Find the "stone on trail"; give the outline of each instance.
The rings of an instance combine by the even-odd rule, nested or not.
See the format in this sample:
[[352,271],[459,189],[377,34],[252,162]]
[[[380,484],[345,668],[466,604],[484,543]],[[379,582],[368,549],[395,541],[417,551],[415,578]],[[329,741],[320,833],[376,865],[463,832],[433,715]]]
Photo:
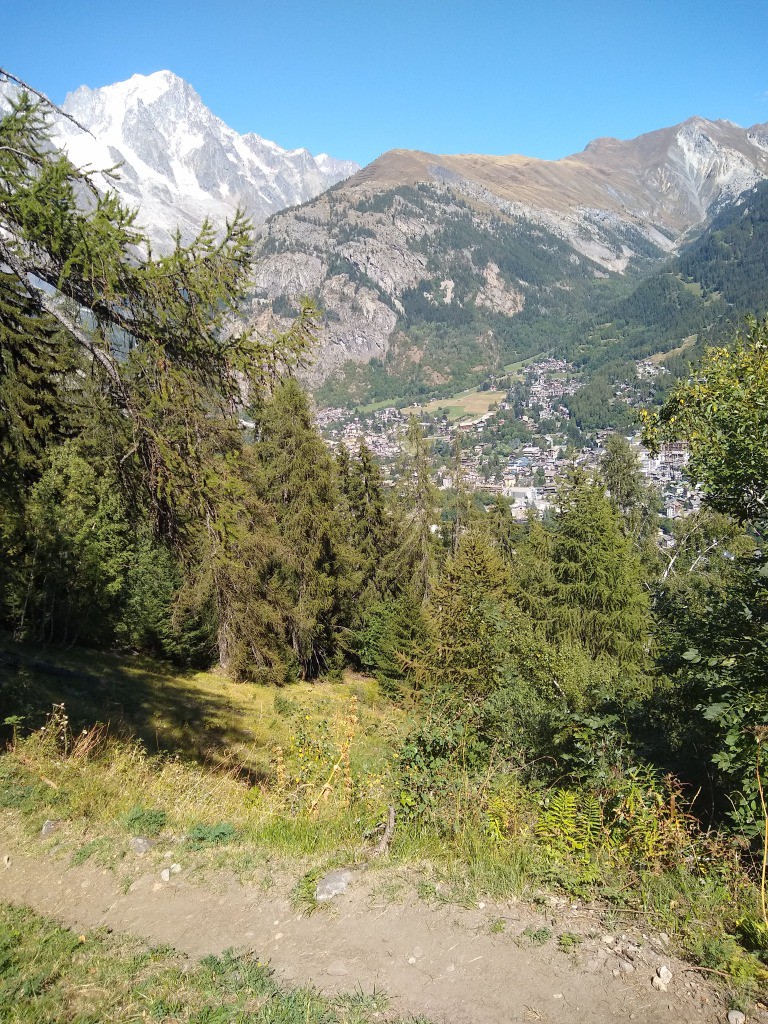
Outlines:
[[658,991],[662,992],[666,992],[668,987],[666,982],[665,982],[655,975],[652,979],[652,987]]
[[661,965],[657,970],[656,974],[659,979],[665,984],[669,984],[673,978],[672,972],[667,965]]
[[345,976],[349,974],[349,970],[348,969],[343,961],[336,961],[327,966],[325,973],[329,976]]
[[745,1024],[746,1019],[745,1015],[741,1010],[733,1009],[729,1011],[727,1016],[728,1024]]
[[331,871],[320,879],[317,883],[315,891],[315,899],[319,902],[324,902],[333,898],[346,892],[349,884],[354,877],[355,873],[353,869],[347,868],[341,868]]
[[164,869],[160,874],[161,880],[164,882],[169,882],[171,877],[170,869]]
[[143,855],[147,853],[154,847],[155,843],[151,840],[143,836],[137,836],[131,838],[129,841],[129,845],[132,851],[140,855]]
[[58,826],[58,822],[56,820],[48,819],[43,823],[40,834],[42,838],[48,837],[54,832],[55,832]]

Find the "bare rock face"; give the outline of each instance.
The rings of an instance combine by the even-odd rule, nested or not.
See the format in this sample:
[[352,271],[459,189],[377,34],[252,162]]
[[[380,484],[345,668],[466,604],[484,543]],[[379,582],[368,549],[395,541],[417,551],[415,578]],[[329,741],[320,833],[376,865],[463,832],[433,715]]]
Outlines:
[[519,290],[515,290],[505,282],[501,275],[498,265],[491,261],[486,266],[484,272],[485,284],[478,292],[475,298],[475,304],[486,307],[510,317],[514,316],[523,309],[525,302],[525,294]]
[[271,299],[286,295],[298,296],[315,292],[320,288],[324,277],[324,267],[320,258],[312,253],[304,254],[289,252],[282,252],[259,263],[253,279],[254,286],[264,298]]

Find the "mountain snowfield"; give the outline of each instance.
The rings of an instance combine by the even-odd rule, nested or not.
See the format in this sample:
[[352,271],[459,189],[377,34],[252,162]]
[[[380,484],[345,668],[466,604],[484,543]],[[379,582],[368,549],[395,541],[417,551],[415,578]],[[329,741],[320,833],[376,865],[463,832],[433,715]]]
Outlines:
[[306,149],[288,150],[253,133],[239,135],[206,107],[192,86],[168,70],[147,75],[135,75],[128,80],[93,90],[83,85],[67,96],[62,108],[89,131],[85,132],[60,115],[53,118],[53,142],[65,150],[75,165],[99,171],[119,165],[119,180],[109,182],[129,205],[139,208],[138,221],[158,250],[168,250],[178,227],[185,242],[193,237],[207,216],[217,227],[241,206],[257,225],[274,212],[307,201],[360,169],[355,162],[338,160],[324,153],[315,157]]

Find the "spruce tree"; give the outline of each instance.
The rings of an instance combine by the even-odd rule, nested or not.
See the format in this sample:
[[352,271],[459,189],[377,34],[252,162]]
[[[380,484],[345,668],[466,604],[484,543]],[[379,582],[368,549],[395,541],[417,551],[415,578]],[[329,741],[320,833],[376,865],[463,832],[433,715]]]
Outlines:
[[0,270],[0,488],[28,482],[38,475],[44,447],[71,432],[77,419],[76,399],[81,389],[75,371],[79,365],[69,339],[53,318],[44,314],[34,296],[26,293],[12,274]]
[[640,562],[622,528],[619,517],[600,484],[579,478],[563,492],[554,532],[551,564],[553,589],[549,617],[549,633],[554,638],[564,635],[580,644],[593,656],[608,655],[623,664],[641,664],[647,651],[650,629],[649,598],[644,587]]
[[275,521],[283,553],[273,568],[270,587],[282,609],[284,636],[302,678],[309,678],[338,664],[341,653],[341,630],[347,619],[350,601],[357,585],[338,512],[339,493],[333,459],[312,424],[307,398],[295,380],[289,378],[277,387],[271,400],[258,413],[256,421],[256,450],[260,465],[262,498]]
[[393,550],[393,524],[384,491],[381,471],[369,447],[361,440],[357,456],[350,468],[347,493],[351,519],[351,539],[361,576],[361,590],[370,587],[374,593],[380,593],[384,588],[380,575],[381,563]]
[[418,685],[430,694],[438,694],[440,700],[459,704],[479,704],[501,684],[510,652],[510,627],[514,617],[509,595],[511,582],[508,568],[480,530],[472,530],[460,535],[455,553],[449,555],[437,580],[432,587],[426,609],[429,637],[425,649],[416,657],[414,672]]
[[24,532],[19,540],[21,549],[15,619],[17,635],[45,643],[103,642],[111,640],[124,600],[127,575],[133,556],[131,527],[115,479],[108,473],[99,474],[79,453],[74,443],[68,443],[50,452],[48,467],[31,489],[24,510]]
[[400,468],[400,492],[397,512],[401,525],[399,545],[385,565],[385,569],[394,587],[410,590],[416,601],[421,602],[427,597],[436,561],[436,543],[433,531],[438,519],[438,495],[432,476],[429,444],[416,417],[411,415],[408,422]]

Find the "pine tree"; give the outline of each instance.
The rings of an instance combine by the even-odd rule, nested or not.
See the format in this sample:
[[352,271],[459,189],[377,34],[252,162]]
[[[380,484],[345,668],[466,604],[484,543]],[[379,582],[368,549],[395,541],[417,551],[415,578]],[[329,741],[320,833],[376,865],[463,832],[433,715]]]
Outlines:
[[13,275],[0,270],[0,488],[34,479],[45,446],[70,432],[76,408],[74,401],[80,389],[74,372],[78,364],[68,337],[51,317],[45,315],[33,295],[26,294]]
[[361,666],[373,674],[388,694],[392,696],[401,696],[407,689],[408,664],[412,662],[416,651],[423,647],[426,637],[425,623],[421,606],[407,590],[396,597],[390,597],[374,602],[367,611],[364,624],[356,633],[354,639],[355,652]]
[[429,445],[415,416],[410,415],[408,423],[400,469],[400,489],[398,514],[401,524],[400,542],[385,566],[394,587],[410,590],[417,602],[424,601],[428,593],[436,560],[436,544],[433,531],[438,519],[438,504],[437,491],[432,478]]
[[[300,364],[314,339],[318,313],[310,303],[305,303],[294,326],[285,334],[262,340],[247,329],[233,329],[250,270],[252,239],[249,220],[239,212],[218,232],[206,221],[190,246],[177,243],[170,253],[157,259],[136,224],[136,213],[123,205],[113,191],[98,192],[90,176],[52,148],[45,114],[23,93],[0,123],[0,451],[0,474],[28,469],[48,428],[63,434],[72,401],[88,381],[87,400],[96,413],[87,429],[104,465],[108,454],[111,478],[135,521],[149,520],[156,538],[169,544],[185,575],[184,595],[199,614],[214,616],[221,662],[228,665],[254,665],[283,640],[265,589],[279,541],[273,515],[258,498],[238,424],[238,409],[246,399],[258,406],[280,370]],[[7,546],[17,526],[2,509],[0,533]],[[31,477],[46,469],[43,457]],[[104,429],[92,429],[97,418]]]
[[431,591],[426,609],[429,635],[425,649],[415,659],[414,675],[420,688],[450,703],[478,705],[501,684],[510,653],[510,624],[515,619],[509,597],[511,580],[508,569],[480,530],[465,532],[459,539],[456,551],[448,557],[441,573]]
[[351,521],[350,539],[361,576],[361,591],[369,587],[373,592],[381,594],[385,586],[379,577],[382,562],[394,548],[393,526],[384,491],[381,471],[371,451],[362,440],[356,458],[350,467],[347,490]]
[[[191,506],[198,512],[209,481],[206,465],[210,444],[200,444],[200,434],[236,428],[236,411],[245,390],[254,400],[279,367],[300,363],[315,335],[317,310],[305,304],[294,327],[284,335],[263,340],[247,329],[231,330],[231,322],[246,289],[253,249],[250,223],[238,212],[219,235],[207,221],[189,246],[178,243],[168,255],[156,258],[136,223],[136,212],[123,205],[112,191],[99,193],[90,177],[52,148],[46,117],[24,92],[0,123],[0,263],[14,283],[3,287],[3,298],[13,294],[21,311],[45,314],[45,331],[52,337],[54,324],[80,352],[109,405],[128,425],[128,446],[119,459],[122,483],[139,487],[157,531],[182,546]],[[37,385],[51,387],[56,365],[43,362]],[[4,432],[9,429],[8,414],[4,412]],[[2,361],[7,364],[5,337]]]
[[630,515],[641,503],[644,491],[644,484],[637,455],[633,451],[628,441],[621,433],[613,432],[606,440],[604,453],[600,460],[600,471],[608,493],[618,509],[625,517]]
[[455,553],[462,533],[466,531],[475,517],[475,512],[470,491],[467,486],[462,460],[462,446],[460,434],[457,432],[454,439],[451,476],[452,482],[452,493],[450,507],[451,521],[450,550]]
[[49,466],[31,489],[24,511],[24,532],[20,540],[21,555],[18,580],[19,588],[15,596],[16,626],[19,635],[48,643],[98,642],[111,639],[124,601],[127,575],[133,556],[131,529],[115,478],[106,473],[100,475],[81,456],[73,442],[51,451]]
[[658,514],[661,510],[661,499],[657,492],[643,478],[638,457],[623,434],[615,433],[609,436],[606,442],[605,451],[600,461],[600,473],[612,502],[621,514],[625,531],[632,539],[647,564],[653,565],[659,558],[654,542],[657,531]]
[[507,500],[498,493],[487,513],[486,525],[489,535],[497,546],[504,559],[511,563],[514,559],[520,546],[524,541],[526,529],[514,520]]

